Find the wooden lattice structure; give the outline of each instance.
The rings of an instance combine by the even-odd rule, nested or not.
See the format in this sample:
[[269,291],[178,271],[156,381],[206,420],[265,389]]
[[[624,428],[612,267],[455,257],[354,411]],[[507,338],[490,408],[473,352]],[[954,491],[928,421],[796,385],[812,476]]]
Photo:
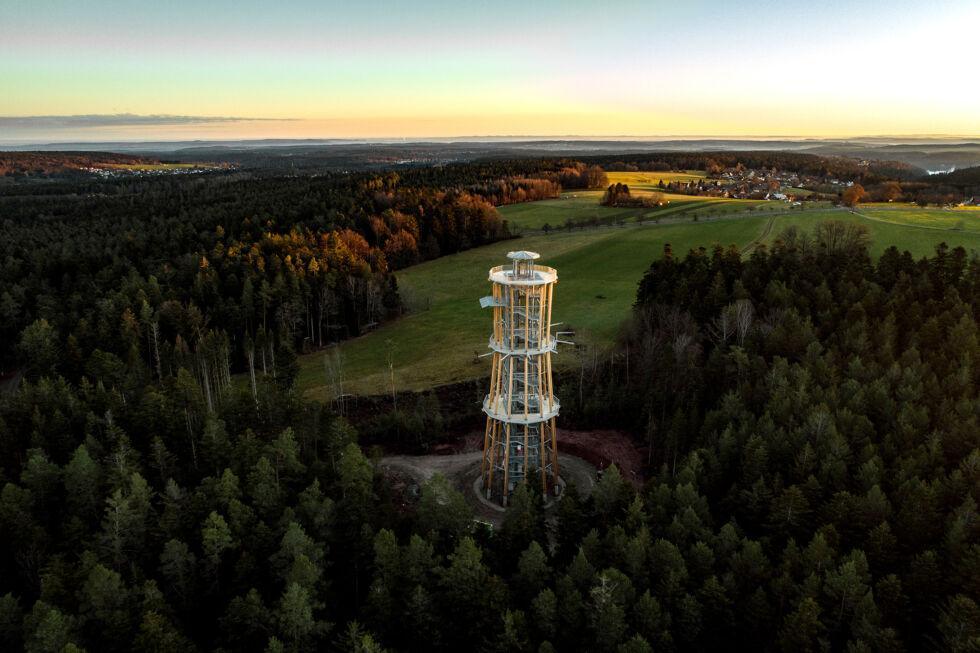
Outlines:
[[508,253],[513,264],[491,268],[492,295],[482,298],[480,306],[493,309],[493,331],[489,341],[492,357],[490,387],[482,407],[487,416],[482,465],[482,483],[486,496],[506,506],[509,496],[521,482],[539,486],[545,496],[550,491],[558,494],[559,474],[555,421],[560,405],[554,395],[551,361],[557,342],[551,331],[551,308],[557,273],[555,269],[533,264],[539,255],[533,252],[519,251]]

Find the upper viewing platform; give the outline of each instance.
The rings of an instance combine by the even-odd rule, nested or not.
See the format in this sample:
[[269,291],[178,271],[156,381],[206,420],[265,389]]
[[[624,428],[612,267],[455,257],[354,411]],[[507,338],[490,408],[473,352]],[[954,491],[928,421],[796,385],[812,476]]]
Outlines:
[[539,285],[557,282],[557,271],[553,268],[532,263],[540,257],[539,253],[521,250],[509,252],[506,256],[512,260],[512,264],[497,266],[491,269],[489,275],[489,280],[495,283],[510,285]]

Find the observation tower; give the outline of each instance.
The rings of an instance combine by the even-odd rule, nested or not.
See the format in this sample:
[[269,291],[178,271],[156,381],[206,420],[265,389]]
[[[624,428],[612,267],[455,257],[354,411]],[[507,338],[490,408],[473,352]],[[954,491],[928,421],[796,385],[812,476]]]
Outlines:
[[559,473],[555,421],[560,405],[553,392],[551,354],[556,351],[557,339],[551,332],[551,310],[554,286],[557,282],[557,270],[533,263],[540,255],[526,250],[507,253],[512,264],[494,267],[488,272],[493,294],[480,299],[481,307],[493,309],[493,330],[489,342],[492,358],[490,387],[482,406],[487,416],[482,463],[482,488],[488,498],[506,506],[510,495],[523,481],[533,488],[536,483],[544,496],[559,492]]

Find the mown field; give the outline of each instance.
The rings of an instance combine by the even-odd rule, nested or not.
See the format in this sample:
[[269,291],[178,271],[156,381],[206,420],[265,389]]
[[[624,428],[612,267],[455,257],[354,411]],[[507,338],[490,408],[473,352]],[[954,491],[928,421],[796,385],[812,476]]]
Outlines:
[[[487,269],[506,262],[505,253],[516,248],[541,252],[543,263],[559,269],[553,317],[562,330],[574,330],[576,343],[611,343],[632,304],[638,280],[653,259],[660,256],[667,242],[679,255],[699,246],[734,244],[745,250],[761,242],[771,242],[790,224],[810,230],[821,219],[836,219],[861,223],[870,230],[875,255],[892,244],[920,256],[930,253],[941,242],[980,250],[980,211],[871,206],[852,212],[842,209],[787,210],[785,203],[767,203],[761,207],[742,207],[734,200],[711,200],[713,212],[697,198],[655,211],[664,218],[658,225],[647,218],[648,209],[608,209],[596,206],[598,192],[570,194],[564,199],[502,207],[501,212],[513,223],[530,231],[533,226],[595,211],[616,212],[624,224],[539,233],[448,256],[403,270],[397,276],[409,314],[364,336],[323,352],[302,357],[298,387],[309,396],[329,401],[337,387],[328,384],[325,361],[342,371],[344,392],[366,395],[390,390],[389,358],[393,367],[395,390],[416,390],[484,375],[488,361],[478,355],[485,353],[490,315],[479,308],[478,299],[488,292]],[[568,348],[556,357],[556,365],[573,365],[576,354]],[[703,218],[694,222],[692,211],[704,211]]]
[[[576,331],[576,342],[611,341],[633,302],[637,281],[653,259],[661,255],[665,242],[681,253],[705,243],[718,242],[747,246],[764,230],[768,217],[753,216],[738,220],[676,224],[611,227],[531,236],[499,243],[426,262],[398,273],[399,288],[412,313],[360,338],[345,342],[337,349],[342,360],[346,392],[373,393],[388,389],[388,355],[392,357],[396,390],[418,389],[481,375],[488,360],[476,358],[486,351],[490,315],[479,308],[478,299],[489,292],[487,269],[506,262],[505,254],[512,249],[529,249],[542,253],[542,262],[560,270],[553,319],[564,323],[561,328]],[[299,382],[301,389],[314,396],[329,399],[322,353],[303,357]],[[572,354],[560,355],[557,364]]]
[[859,223],[868,228],[872,239],[871,253],[877,255],[892,245],[920,256],[932,253],[937,245],[944,242],[951,246],[961,245],[969,250],[980,250],[980,211],[968,209],[922,209],[907,207],[899,209],[859,207],[853,211],[837,210],[831,212],[805,212],[776,218],[775,227],[767,238],[768,242],[775,239],[782,230],[791,225],[810,230],[821,219],[826,219],[829,214],[835,219]]
[[632,188],[648,190],[656,189],[660,180],[666,184],[673,182],[686,182],[695,181],[707,177],[704,171],[691,170],[680,172],[668,171],[646,172],[607,172],[607,176],[611,184],[623,183],[628,185]]
[[930,208],[926,209],[920,208],[913,205],[874,205],[857,207],[855,211],[871,219],[884,222],[947,231],[975,231],[980,232],[980,207],[960,207],[949,209]]

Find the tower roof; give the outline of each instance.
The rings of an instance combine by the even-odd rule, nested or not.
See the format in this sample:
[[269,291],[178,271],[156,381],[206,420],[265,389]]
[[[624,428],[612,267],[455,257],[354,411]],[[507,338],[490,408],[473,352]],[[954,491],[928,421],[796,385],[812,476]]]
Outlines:
[[517,261],[519,260],[526,261],[535,260],[541,257],[538,253],[524,250],[520,250],[518,251],[512,251],[507,253],[507,258]]

